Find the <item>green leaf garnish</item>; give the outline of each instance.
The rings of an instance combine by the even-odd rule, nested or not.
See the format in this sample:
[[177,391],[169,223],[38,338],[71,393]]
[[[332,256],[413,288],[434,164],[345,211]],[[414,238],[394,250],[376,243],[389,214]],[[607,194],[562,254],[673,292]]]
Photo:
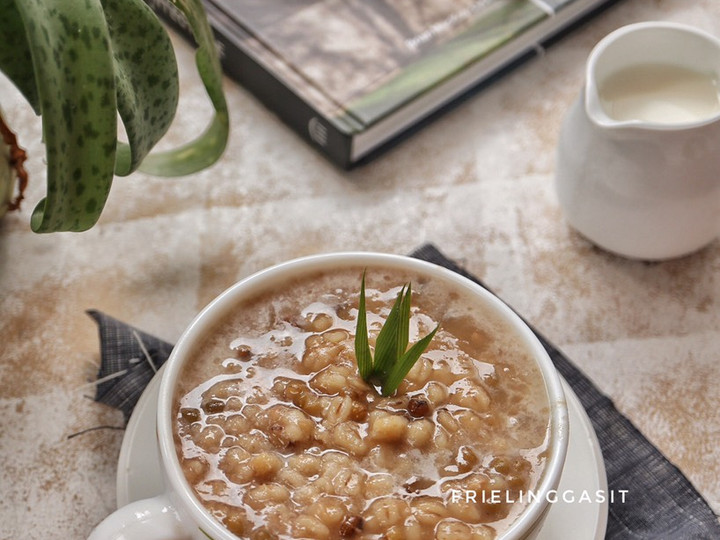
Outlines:
[[433,331],[417,342],[399,358],[382,384],[382,395],[385,396],[391,395],[400,384],[404,378],[420,357],[433,338],[439,327],[439,324]]
[[403,326],[409,324],[409,312],[406,318],[405,314],[402,310],[405,304],[404,300],[407,296],[406,291],[406,286],[403,286],[383,326],[380,331],[376,340],[373,368],[374,373],[382,377],[386,376],[399,356],[408,346],[407,329],[405,333],[405,342],[402,344]]
[[404,378],[426,349],[437,331],[439,326],[408,349],[411,300],[412,298],[411,283],[403,286],[388,316],[377,337],[374,359],[368,341],[365,286],[365,273],[363,273],[357,319],[355,341],[355,351],[359,372],[362,378],[370,384],[377,382],[382,395],[386,397],[394,393]]
[[367,381],[372,373],[372,365],[373,361],[371,352],[368,341],[366,312],[365,301],[365,273],[363,273],[359,303],[359,308],[356,326],[355,347],[356,358],[359,371],[362,378]]

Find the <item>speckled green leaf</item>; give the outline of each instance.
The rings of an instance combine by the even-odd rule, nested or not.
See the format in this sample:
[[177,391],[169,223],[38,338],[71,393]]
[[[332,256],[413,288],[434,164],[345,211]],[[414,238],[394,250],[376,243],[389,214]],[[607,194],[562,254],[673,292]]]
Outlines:
[[[170,176],[193,173],[212,164],[220,157],[227,143],[229,119],[222,88],[222,74],[212,35],[200,0],[172,0],[187,17],[198,45],[196,65],[216,112],[208,128],[194,141],[175,150],[143,160],[169,127],[177,107],[178,93],[177,68],[171,42],[163,27],[142,0],[0,0],[0,37],[14,46],[0,50],[0,69],[12,79],[42,118],[47,157],[47,195],[36,208],[31,219],[31,228],[37,232],[86,230],[96,224],[107,198],[114,174],[130,174],[142,161],[146,172]],[[129,144],[117,142],[117,112],[123,120]]]
[[114,60],[118,110],[123,121],[129,144],[120,144],[116,158],[115,173],[119,175],[127,175],[137,168],[140,163],[169,128],[177,108],[178,98],[178,73],[172,44],[166,31],[149,7],[141,0],[102,0],[110,36]]
[[167,176],[176,176],[194,173],[214,163],[222,155],[227,142],[229,126],[229,118],[227,106],[222,88],[222,72],[215,46],[213,35],[200,0],[172,0],[173,4],[184,14],[189,23],[198,47],[196,58],[198,71],[215,110],[215,114],[208,128],[195,140],[177,149],[165,152],[150,154],[141,165],[140,169],[148,173]]
[[24,25],[20,14],[15,5],[16,0],[0,0],[0,51],[0,70],[12,81],[25,97],[34,109],[36,113],[40,114],[40,105],[34,75],[29,45],[27,41]]
[[26,28],[40,101],[47,158],[47,196],[34,210],[31,220],[31,228],[37,232],[86,230],[95,224],[105,203],[112,182],[117,138],[116,98],[108,31],[100,0],[19,0],[16,4]]

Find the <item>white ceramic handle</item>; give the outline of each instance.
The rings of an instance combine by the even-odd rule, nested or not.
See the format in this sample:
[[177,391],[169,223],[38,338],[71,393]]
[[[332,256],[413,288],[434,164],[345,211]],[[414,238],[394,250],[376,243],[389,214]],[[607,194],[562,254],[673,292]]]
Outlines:
[[119,509],[102,521],[91,533],[88,540],[192,540],[187,530],[183,527],[177,512],[166,495],[161,495],[156,497],[133,502]]

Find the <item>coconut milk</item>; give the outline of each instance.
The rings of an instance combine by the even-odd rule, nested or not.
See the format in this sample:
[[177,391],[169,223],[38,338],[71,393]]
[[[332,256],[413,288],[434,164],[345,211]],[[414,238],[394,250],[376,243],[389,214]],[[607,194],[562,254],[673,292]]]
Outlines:
[[636,120],[660,124],[678,124],[701,121],[712,117],[720,113],[720,96],[717,77],[712,75],[669,64],[644,64],[623,69],[612,74],[599,86],[599,93],[602,105],[607,115],[618,121],[629,121]]

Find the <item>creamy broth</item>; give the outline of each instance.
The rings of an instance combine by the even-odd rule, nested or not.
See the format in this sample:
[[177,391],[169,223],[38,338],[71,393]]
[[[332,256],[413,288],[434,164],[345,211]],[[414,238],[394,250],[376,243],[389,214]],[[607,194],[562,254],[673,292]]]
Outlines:
[[444,284],[395,270],[371,268],[367,274],[367,307],[371,346],[403,283],[412,282],[413,294],[410,342],[415,342],[441,323],[435,338],[393,396],[383,397],[359,377],[354,357],[354,334],[362,268],[319,274],[284,284],[282,292],[266,292],[238,307],[197,350],[184,370],[177,393],[175,434],[177,451],[186,476],[200,500],[227,528],[241,538],[262,539],[320,538],[397,539],[492,538],[514,521],[523,508],[522,494],[535,489],[547,456],[549,409],[542,379],[527,350],[518,345],[509,328]]

